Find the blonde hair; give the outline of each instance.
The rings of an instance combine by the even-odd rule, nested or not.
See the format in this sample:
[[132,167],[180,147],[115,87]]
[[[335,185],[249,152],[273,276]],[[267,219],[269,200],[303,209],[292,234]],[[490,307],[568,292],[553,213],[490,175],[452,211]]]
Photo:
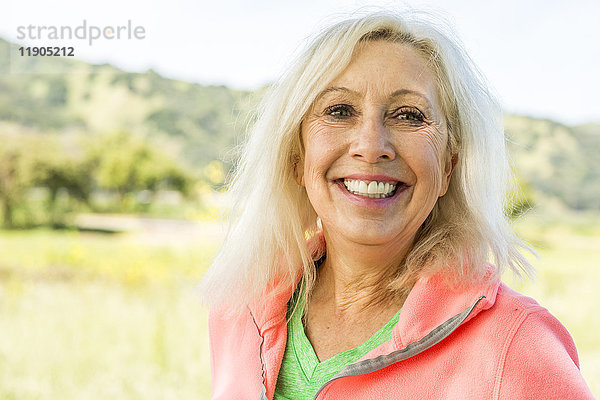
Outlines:
[[504,212],[505,191],[510,180],[505,148],[502,116],[498,101],[448,25],[430,13],[378,11],[343,20],[325,29],[314,38],[278,82],[269,89],[260,106],[258,114],[230,183],[230,193],[233,197],[229,232],[212,265],[200,282],[201,296],[210,305],[226,305],[231,311],[240,310],[259,296],[288,289],[301,275],[309,293],[316,276],[313,258],[319,249],[309,248],[306,239],[317,231],[317,216],[308,199],[305,189],[294,180],[294,165],[302,155],[300,124],[315,98],[349,63],[358,44],[373,40],[383,40],[411,45],[424,57],[436,77],[443,110],[449,131],[449,151],[459,157],[447,193],[440,198],[419,231],[414,245],[390,286],[392,290],[408,291],[419,277],[443,270],[457,284],[483,278],[489,268],[488,260],[495,266],[494,277],[507,268],[520,275],[530,275],[531,267],[518,248],[528,248],[511,230]]

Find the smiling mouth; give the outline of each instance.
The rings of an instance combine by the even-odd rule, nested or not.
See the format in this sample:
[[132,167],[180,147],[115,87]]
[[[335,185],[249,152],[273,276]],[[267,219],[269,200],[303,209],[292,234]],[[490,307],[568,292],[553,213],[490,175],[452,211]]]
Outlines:
[[388,198],[393,196],[397,192],[398,188],[401,188],[406,185],[402,182],[396,181],[367,181],[355,179],[341,179],[348,192],[358,196],[376,199]]

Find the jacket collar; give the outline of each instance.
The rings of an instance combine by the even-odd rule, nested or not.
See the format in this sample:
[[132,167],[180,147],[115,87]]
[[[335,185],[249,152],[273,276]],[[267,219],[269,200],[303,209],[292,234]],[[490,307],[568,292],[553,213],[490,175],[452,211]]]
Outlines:
[[[477,303],[475,308],[464,322],[468,321],[480,312],[493,306],[500,283],[494,265],[488,264],[487,273],[480,281],[461,285],[453,285],[447,273],[441,272],[429,277],[421,277],[416,283],[409,294],[402,308],[397,325],[393,328],[392,337],[396,348],[400,349],[410,343],[422,338],[438,326]],[[261,333],[286,321],[287,305],[295,290],[301,278],[301,272],[293,285],[285,284],[285,279],[277,280],[267,291],[266,298],[259,298],[248,307]],[[320,231],[307,242],[314,259],[320,258],[325,253],[325,243],[323,235]]]
[[287,305],[293,294],[297,284],[292,286],[288,285],[284,285],[282,280],[280,280],[268,288],[264,296],[257,299],[247,306],[262,336],[265,331],[286,321],[287,309]]
[[463,323],[471,319],[480,312],[493,306],[500,282],[495,273],[496,269],[492,265],[488,265],[487,273],[479,282],[460,285],[453,285],[450,278],[442,272],[430,277],[423,277],[418,280],[409,294],[402,308],[398,322],[393,331],[392,336],[395,346],[399,349],[404,347],[408,344],[419,340],[446,321],[478,303]]

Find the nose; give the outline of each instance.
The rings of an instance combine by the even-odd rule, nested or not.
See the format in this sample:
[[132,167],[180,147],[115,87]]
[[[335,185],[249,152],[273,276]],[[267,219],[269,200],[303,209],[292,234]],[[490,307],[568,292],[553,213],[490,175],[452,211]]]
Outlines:
[[396,153],[394,148],[389,139],[389,132],[380,117],[374,116],[369,118],[365,118],[359,126],[358,126],[349,149],[350,155],[356,159],[371,163],[375,163],[383,161],[390,161],[395,159]]

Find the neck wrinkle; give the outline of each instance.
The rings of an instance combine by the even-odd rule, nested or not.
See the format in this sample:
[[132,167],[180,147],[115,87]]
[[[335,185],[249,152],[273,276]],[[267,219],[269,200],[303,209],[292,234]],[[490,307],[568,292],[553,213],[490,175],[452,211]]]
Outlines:
[[312,297],[314,301],[321,303],[328,303],[336,316],[355,315],[365,312],[369,312],[374,308],[400,307],[402,302],[398,292],[390,288],[388,284],[398,273],[398,266],[391,264],[369,270],[355,271],[351,267],[341,263],[336,264],[329,254],[319,269],[319,278]]
[[390,287],[390,283],[403,273],[404,260],[415,238],[396,239],[392,244],[384,246],[370,245],[355,243],[348,243],[338,236],[329,234],[324,229],[323,238],[327,244],[327,255],[325,260],[318,270],[317,280],[313,294],[316,301],[328,302],[333,306],[335,311],[343,313],[352,309],[357,311],[394,305],[401,304],[408,290]]

